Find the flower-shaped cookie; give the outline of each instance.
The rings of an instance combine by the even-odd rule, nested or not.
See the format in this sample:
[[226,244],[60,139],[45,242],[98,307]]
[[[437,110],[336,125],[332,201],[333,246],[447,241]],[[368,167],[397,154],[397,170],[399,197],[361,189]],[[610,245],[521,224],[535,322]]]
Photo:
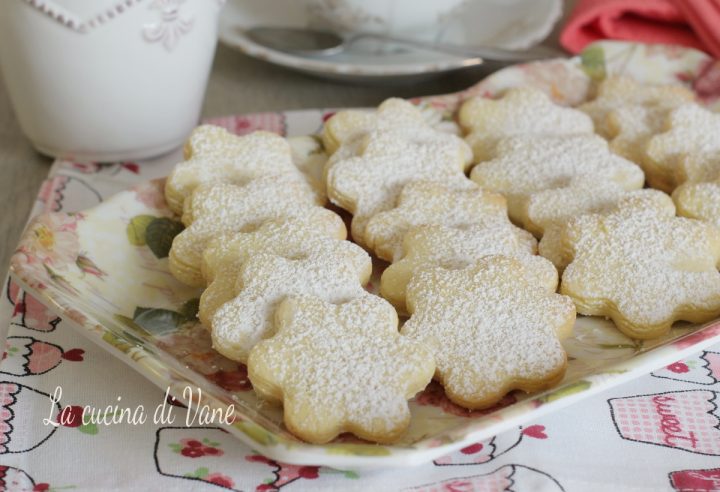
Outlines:
[[720,180],[710,182],[692,183],[686,183],[676,188],[672,195],[672,198],[677,208],[678,215],[708,222],[720,228]]
[[[610,152],[606,141],[597,135],[575,135],[562,137],[552,136],[526,136],[506,138],[497,143],[496,158],[479,164],[473,168],[470,177],[483,188],[503,194],[507,200],[510,217],[530,230],[541,235],[548,215],[557,214],[559,220],[564,210],[589,209],[607,200],[607,196],[620,193],[624,190],[632,190],[642,188],[645,176],[639,166]],[[552,204],[553,199],[563,203],[563,210],[544,209],[542,203]],[[595,183],[597,190],[588,195],[588,183]],[[572,190],[580,184],[583,191]],[[542,192],[542,196],[534,197]]]
[[553,386],[562,379],[568,361],[560,341],[571,334],[575,318],[575,309],[571,299],[530,281],[524,263],[506,256],[489,256],[462,270],[448,270],[437,266],[419,271],[408,287],[408,306],[412,316],[403,326],[401,333],[430,347],[435,357],[437,367],[435,376],[444,387],[448,398],[457,404],[470,409],[486,408],[495,404],[511,390],[536,391]]
[[561,292],[573,298],[580,314],[610,317],[624,334],[635,338],[648,339],[659,337],[667,332],[675,321],[684,320],[699,323],[707,321],[720,315],[720,274],[716,268],[720,255],[720,230],[706,223],[670,215],[664,210],[630,208],[605,215],[586,215],[575,219],[567,225],[561,239],[572,260],[562,275]]
[[472,147],[476,163],[495,157],[496,142],[505,137],[524,135],[560,135],[589,134],[593,132],[592,120],[586,114],[571,108],[567,108],[554,104],[546,94],[538,89],[530,87],[521,87],[507,90],[502,98],[496,100],[479,97],[474,97],[463,103],[458,116],[460,124],[467,132],[466,140]]
[[363,439],[385,443],[396,441],[410,424],[410,416],[407,401],[424,388],[431,381],[435,368],[434,359],[426,347],[398,334],[397,315],[391,305],[380,298],[367,293],[349,302],[337,305],[311,296],[291,297],[281,304],[276,313],[277,335],[261,342],[253,349],[248,362],[249,377],[256,391],[265,398],[283,402],[285,426],[296,436],[313,443],[325,443],[344,432],[350,432]]
[[399,98],[390,98],[381,103],[376,110],[345,110],[337,112],[324,123],[321,136],[327,153],[331,155],[344,143],[351,140],[359,135],[374,130],[383,131],[389,129],[395,130],[406,129],[410,131],[419,128],[430,129],[429,125],[422,113],[414,104]]
[[619,155],[639,164],[645,172],[649,186],[669,192],[675,187],[675,169],[660,169],[646,164],[647,160],[645,156],[648,143],[653,136],[663,131],[670,111],[677,107],[659,103],[654,105],[639,105],[623,107],[611,111],[607,117],[607,125],[615,135],[609,142],[610,148],[613,152]]
[[426,181],[408,183],[401,191],[396,208],[375,214],[368,222],[365,229],[365,237],[367,244],[380,258],[390,261],[397,259],[402,255],[402,242],[405,234],[412,226],[437,224],[445,226],[461,228],[476,224],[488,223],[494,221],[507,221],[507,211],[505,199],[500,195],[483,190],[478,187],[460,190],[450,188],[441,183]]
[[301,252],[296,256],[283,256],[264,252],[253,255],[241,267],[234,286],[235,297],[224,304],[214,314],[211,319],[213,347],[220,353],[233,360],[245,362],[252,348],[262,339],[274,335],[273,313],[279,302],[290,295],[310,295],[319,297],[329,302],[345,302],[361,296],[366,292],[363,287],[369,280],[372,268],[371,260],[368,254],[358,246],[348,241],[327,239],[318,242],[312,250]]
[[[285,139],[274,133],[259,131],[243,136],[236,136],[221,127],[210,125],[202,125],[192,132],[184,148],[184,161],[176,165],[166,182],[165,195],[169,208],[178,214],[183,213],[183,203],[199,185],[214,183],[228,183],[243,185],[253,179],[264,176],[290,175],[302,182],[303,177],[293,162],[291,148]],[[308,193],[313,191],[308,186]]]
[[[646,210],[653,210],[662,215],[670,217],[675,216],[675,208],[671,199],[668,195],[660,191],[652,189],[642,189],[624,193],[614,196],[608,193],[606,201],[590,209],[580,210],[575,209],[575,213],[567,215],[565,220],[557,220],[547,224],[538,248],[541,255],[550,260],[561,273],[571,260],[571,253],[562,242],[562,236],[567,225],[569,219],[590,213],[606,215],[620,211],[628,214],[633,210],[641,211]],[[563,202],[555,202],[556,206],[563,208]]]
[[176,278],[186,284],[196,286],[206,285],[201,273],[202,253],[210,240],[217,236],[231,233],[259,226],[267,220],[303,216],[320,208],[315,205],[315,198],[306,192],[305,184],[287,176],[274,176],[255,179],[244,186],[237,186],[229,184],[213,184],[200,186],[186,202],[182,219],[187,228],[175,237],[169,256],[169,269]]
[[389,129],[383,131],[375,130],[364,134],[341,147],[330,159],[326,167],[326,180],[328,195],[332,202],[350,212],[354,215],[351,227],[353,239],[360,244],[365,244],[365,225],[373,215],[393,207],[403,187],[410,182],[424,180],[436,181],[456,189],[469,189],[473,186],[463,173],[470,163],[470,152],[464,141],[458,137],[427,128],[419,128],[412,132]]
[[405,236],[403,245],[404,255],[400,260],[393,263],[382,274],[380,292],[387,299],[401,312],[406,312],[406,287],[417,272],[426,266],[442,266],[448,268],[463,268],[488,255],[500,254],[515,257],[527,265],[527,273],[532,277],[532,281],[553,290],[557,287],[558,279],[557,271],[547,260],[534,255],[536,248],[536,239],[530,233],[514,226],[506,219],[460,229],[438,225],[413,227]]
[[199,311],[200,321],[210,330],[211,320],[216,310],[236,296],[235,283],[243,265],[250,257],[261,252],[274,254],[286,257],[298,257],[306,254],[310,251],[322,249],[325,242],[329,239],[345,240],[346,230],[343,221],[337,214],[320,207],[313,207],[306,216],[268,221],[256,230],[217,237],[210,242],[203,253],[202,274],[208,286],[200,298]]
[[612,76],[603,80],[599,85],[595,99],[581,105],[577,108],[586,113],[592,118],[596,132],[606,138],[616,137],[618,129],[609,120],[609,116],[614,110],[624,108],[662,107],[668,109],[694,100],[694,93],[688,89],[679,85],[651,85],[639,82],[629,77],[619,76]]
[[696,104],[686,104],[670,112],[665,123],[665,132],[653,136],[647,143],[645,167],[649,175],[656,175],[658,180],[667,183],[665,191],[671,191],[679,185],[687,181],[709,181],[720,177],[720,115],[712,112]]

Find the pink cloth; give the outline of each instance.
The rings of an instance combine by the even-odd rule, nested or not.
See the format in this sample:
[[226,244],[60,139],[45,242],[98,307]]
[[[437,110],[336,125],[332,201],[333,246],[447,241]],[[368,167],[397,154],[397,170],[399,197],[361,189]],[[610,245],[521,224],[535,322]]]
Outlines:
[[581,51],[587,44],[600,39],[616,39],[652,43],[677,44],[702,50],[716,57],[720,57],[720,0],[580,0],[562,31],[560,39],[562,45],[568,50],[574,53]]

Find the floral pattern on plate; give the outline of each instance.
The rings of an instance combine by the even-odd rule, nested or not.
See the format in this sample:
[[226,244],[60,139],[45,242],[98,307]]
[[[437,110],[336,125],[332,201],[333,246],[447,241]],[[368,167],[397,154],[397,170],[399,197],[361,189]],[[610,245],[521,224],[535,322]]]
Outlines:
[[[716,342],[720,336],[720,322],[701,327],[679,324],[668,336],[657,341],[640,343],[620,335],[608,321],[580,317],[575,336],[566,343],[570,358],[568,375],[559,387],[538,395],[511,394],[495,409],[466,415],[445,400],[441,389],[432,385],[411,402],[412,425],[402,440],[393,446],[379,446],[344,436],[329,444],[317,447],[297,440],[283,428],[281,409],[257,402],[244,367],[213,352],[206,332],[195,319],[199,290],[179,284],[167,271],[168,246],[182,227],[166,206],[162,193],[162,179],[143,183],[81,213],[52,213],[41,215],[30,224],[12,260],[11,273],[20,286],[48,306],[50,313],[42,316],[50,321],[55,314],[72,321],[79,331],[101,345],[182,402],[185,386],[193,388],[192,403],[223,409],[235,405],[234,420],[227,430],[272,460],[299,465],[323,465],[353,469],[406,466],[427,462],[467,447],[541,415],[651,371],[665,367]],[[511,86],[530,84],[541,88],[562,104],[575,104],[587,98],[592,82],[613,73],[626,73],[650,82],[679,82],[695,88],[709,105],[715,104],[720,93],[711,59],[697,51],[609,42],[592,45],[579,58],[525,64],[501,70],[462,93],[424,98],[416,102],[439,109],[449,124],[461,99],[476,94],[492,96]],[[263,128],[292,136],[311,133],[320,127],[324,110],[228,117],[217,121],[238,133]],[[208,469],[183,470],[199,480],[228,485],[225,478]],[[86,167],[67,162],[67,173],[83,173]]]

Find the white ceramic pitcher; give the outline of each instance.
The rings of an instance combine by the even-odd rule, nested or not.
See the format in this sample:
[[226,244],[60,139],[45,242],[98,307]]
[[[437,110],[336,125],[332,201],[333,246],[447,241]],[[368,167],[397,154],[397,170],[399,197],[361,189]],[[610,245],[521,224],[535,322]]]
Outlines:
[[197,123],[216,44],[218,15],[223,0],[9,0],[4,2],[0,23],[0,66],[15,113],[24,132],[40,152],[53,156],[84,161],[107,161],[139,159],[162,154],[179,146]]

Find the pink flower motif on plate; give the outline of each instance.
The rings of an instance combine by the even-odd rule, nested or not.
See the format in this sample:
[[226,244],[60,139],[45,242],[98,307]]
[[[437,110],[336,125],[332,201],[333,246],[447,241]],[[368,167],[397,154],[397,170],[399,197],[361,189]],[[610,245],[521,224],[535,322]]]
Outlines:
[[693,89],[697,94],[701,101],[708,103],[720,98],[720,60],[707,60],[703,65],[698,76],[693,83]]
[[245,135],[259,130],[273,132],[282,135],[286,135],[286,129],[285,118],[283,114],[278,112],[265,112],[246,115],[213,118],[206,121],[207,123],[220,126],[237,135]]
[[77,235],[77,221],[83,218],[82,214],[51,213],[41,215],[35,218],[24,235],[11,261],[12,265],[22,271],[26,282],[30,283],[32,287],[43,289],[51,282],[62,288],[71,292],[76,291],[59,272],[75,264],[79,255],[79,243]]
[[166,210],[167,206],[165,200],[164,193],[165,179],[158,179],[155,180],[144,182],[134,188],[137,200],[148,207],[159,210]]

